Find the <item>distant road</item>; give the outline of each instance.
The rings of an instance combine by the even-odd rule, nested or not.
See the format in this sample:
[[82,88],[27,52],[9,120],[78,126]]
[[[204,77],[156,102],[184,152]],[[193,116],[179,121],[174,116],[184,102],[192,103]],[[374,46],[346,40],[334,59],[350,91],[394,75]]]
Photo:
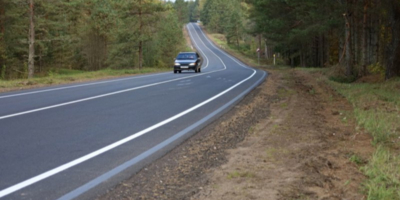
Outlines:
[[264,80],[266,76],[265,72],[250,68],[225,53],[213,45],[206,37],[196,23],[186,25],[193,41],[203,58],[202,73],[185,71],[180,74],[173,74],[172,67],[170,72],[79,84],[68,85],[0,94],[0,199],[91,199],[122,180],[127,178],[145,166],[166,153],[218,117]]

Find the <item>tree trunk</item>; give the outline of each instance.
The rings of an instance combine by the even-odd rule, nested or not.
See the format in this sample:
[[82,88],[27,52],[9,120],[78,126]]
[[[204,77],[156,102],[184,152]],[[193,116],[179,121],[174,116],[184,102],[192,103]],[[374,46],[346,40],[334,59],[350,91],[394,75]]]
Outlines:
[[142,1],[140,0],[139,3],[139,14],[138,12],[139,18],[139,71],[142,67],[143,57],[143,48],[142,33],[143,35],[142,30],[143,26],[142,21]]
[[352,48],[351,39],[351,26],[349,18],[350,14],[349,13],[351,12],[348,12],[344,14],[345,22],[345,43],[344,47],[345,55],[346,76],[350,77],[351,76],[353,75],[353,64],[352,51],[351,46]]
[[143,42],[141,41],[139,41],[139,71],[142,67],[143,57]]
[[397,1],[392,1],[391,3],[390,1],[391,8],[388,9],[392,10],[388,13],[390,13],[390,19],[389,23],[391,28],[391,41],[387,49],[387,66],[385,76],[386,79],[389,79],[393,77],[400,76],[400,3]]
[[35,50],[34,46],[35,42],[35,36],[34,17],[34,4],[33,0],[30,0],[30,20],[29,39],[29,47],[28,66],[28,78],[33,78],[34,74],[34,62]]
[[319,51],[318,56],[319,54],[319,67],[324,67],[325,60],[324,55],[325,54],[324,41],[325,36],[322,34],[320,34],[319,39]]
[[358,41],[359,35],[359,31],[358,24],[361,23],[359,19],[358,18],[358,12],[357,14],[358,9],[354,9],[352,8],[353,6],[356,7],[357,5],[357,0],[355,0],[354,4],[350,5],[352,6],[351,9],[350,22],[351,44],[350,42],[351,46],[352,44],[350,54],[351,52],[352,61],[351,61],[353,65],[356,64],[358,64],[359,58],[359,39]]
[[258,36],[258,51],[259,49],[258,55],[261,55],[262,51],[261,49],[262,43],[262,37],[260,33]]
[[[4,74],[4,72],[2,72],[3,68],[3,67],[5,64],[5,59],[4,61],[5,53],[4,35],[5,33],[5,5],[3,1],[0,1],[0,74]],[[4,78],[5,77],[0,77],[0,78]]]
[[364,0],[364,5],[363,20],[362,37],[361,36],[362,44],[362,58],[361,62],[362,68],[362,74],[363,76],[367,75],[368,72],[367,72],[368,58],[368,25],[367,27],[368,21],[368,14],[369,0]]
[[[381,49],[380,42],[380,28],[381,20],[378,14],[376,13],[371,13],[374,15],[370,17],[370,28],[371,26],[370,33],[371,40],[370,45],[370,54],[371,56],[370,63],[376,63],[380,62],[380,47]],[[380,2],[380,0],[373,0],[372,3],[373,3],[372,7],[378,7],[382,6]]]
[[293,69],[294,67],[294,59],[292,57],[292,50],[289,50],[289,55],[290,65]]
[[269,59],[269,54],[267,42],[267,39],[265,39],[265,58],[268,59]]
[[3,1],[0,1],[0,35],[1,33],[0,38],[0,45],[2,45],[3,40],[4,42],[3,36],[4,38],[5,28],[5,5]]
[[240,49],[239,36],[239,30],[236,26],[236,44],[238,49]]
[[313,55],[314,60],[313,67],[318,67],[319,65],[319,37],[317,36],[315,36],[313,42],[313,51],[314,57]]

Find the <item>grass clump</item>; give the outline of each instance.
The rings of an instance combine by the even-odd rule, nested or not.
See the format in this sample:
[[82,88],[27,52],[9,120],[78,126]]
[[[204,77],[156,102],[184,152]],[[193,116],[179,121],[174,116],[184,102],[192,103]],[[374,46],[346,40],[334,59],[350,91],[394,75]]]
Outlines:
[[369,200],[377,200],[375,199],[384,200],[400,200],[400,156],[393,153],[386,148],[380,145],[377,149],[373,156],[368,165],[363,168],[364,173],[369,177],[368,181],[364,183]]
[[351,155],[353,156],[350,156],[349,160],[357,165],[361,165],[365,164],[365,162],[363,158],[355,154]]

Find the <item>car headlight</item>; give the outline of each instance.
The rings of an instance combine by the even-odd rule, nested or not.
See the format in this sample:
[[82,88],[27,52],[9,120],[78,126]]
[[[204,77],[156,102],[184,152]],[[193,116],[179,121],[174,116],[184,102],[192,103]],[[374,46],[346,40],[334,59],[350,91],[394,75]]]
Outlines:
[[195,66],[197,64],[195,63],[190,63],[189,66]]
[[176,63],[173,65],[177,66],[180,66],[180,63]]

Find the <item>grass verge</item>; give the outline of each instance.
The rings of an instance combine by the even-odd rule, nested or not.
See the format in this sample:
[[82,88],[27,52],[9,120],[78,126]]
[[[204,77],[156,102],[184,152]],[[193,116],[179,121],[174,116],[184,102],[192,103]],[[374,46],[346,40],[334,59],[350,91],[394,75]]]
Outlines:
[[[319,73],[325,76],[328,84],[352,103],[354,109],[353,113],[358,123],[358,129],[364,129],[373,136],[373,143],[376,147],[376,151],[371,158],[361,169],[368,178],[363,186],[369,200],[400,200],[400,105],[400,79],[393,80],[382,83],[339,83],[332,79],[328,79],[329,69],[301,68],[300,70],[306,71],[311,74],[315,73]],[[254,66],[258,66],[257,60],[246,55],[238,50],[230,47],[221,35],[217,34],[208,34],[209,38],[217,45],[249,65]],[[361,160],[356,156],[352,156],[349,160],[361,165]],[[279,69],[283,66],[278,66],[273,69]]]
[[31,79],[5,80],[0,80],[0,92],[32,88],[39,87],[71,83],[76,82],[80,82],[96,80],[119,77],[124,76],[130,76],[138,74],[143,74],[159,72],[168,71],[172,69],[166,68],[142,68],[141,70],[135,69],[125,69],[119,70],[107,69],[96,71],[91,72],[75,70],[61,69],[57,71],[53,71],[49,73],[46,77],[39,77]]
[[368,164],[362,167],[362,171],[370,178],[364,183],[364,187],[369,199],[373,200],[377,199],[388,200],[400,200],[400,151],[399,153],[400,146],[400,79],[379,83],[354,83],[350,84],[344,83],[338,83],[333,81],[329,81],[330,85],[351,102],[354,108],[354,115],[357,121],[359,128],[363,128],[373,136],[373,143],[377,148],[371,159],[369,160]]

